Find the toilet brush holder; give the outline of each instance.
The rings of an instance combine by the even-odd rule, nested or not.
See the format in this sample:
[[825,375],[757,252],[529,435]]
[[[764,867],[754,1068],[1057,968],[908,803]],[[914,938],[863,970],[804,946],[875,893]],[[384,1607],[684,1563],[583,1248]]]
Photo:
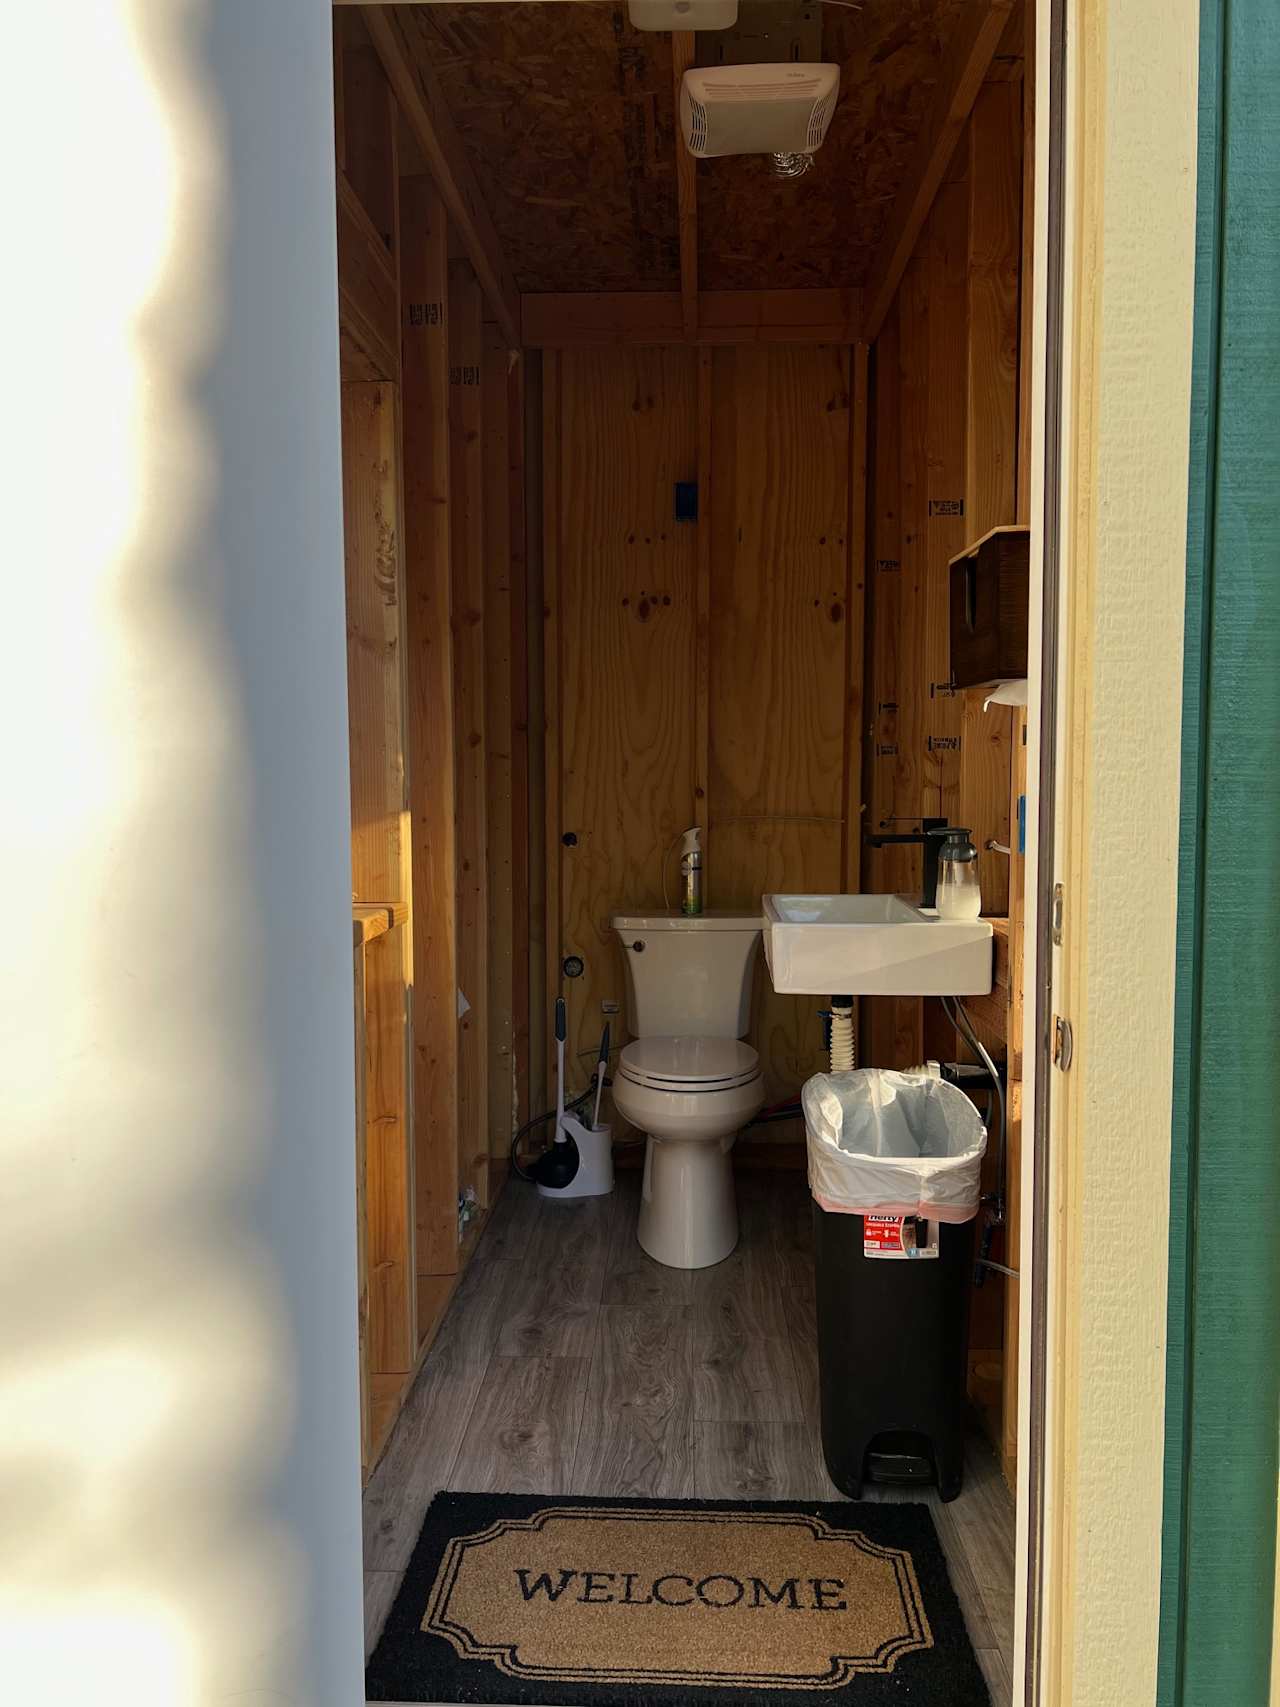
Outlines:
[[612,1126],[608,1124],[591,1127],[585,1125],[574,1116],[565,1115],[562,1122],[563,1128],[576,1144],[579,1157],[579,1166],[572,1180],[563,1189],[537,1185],[539,1196],[560,1200],[608,1195],[614,1188],[614,1176],[612,1146]]

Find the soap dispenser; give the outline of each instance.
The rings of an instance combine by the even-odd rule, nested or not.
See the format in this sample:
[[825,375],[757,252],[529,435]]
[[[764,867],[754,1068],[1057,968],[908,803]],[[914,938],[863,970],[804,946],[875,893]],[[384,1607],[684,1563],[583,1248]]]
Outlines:
[[978,856],[967,828],[949,827],[939,852],[936,910],[939,918],[953,920],[973,920],[980,916],[982,906],[978,870]]
[[681,913],[687,916],[700,915],[703,909],[702,892],[701,828],[694,826],[683,834],[680,864],[681,886]]

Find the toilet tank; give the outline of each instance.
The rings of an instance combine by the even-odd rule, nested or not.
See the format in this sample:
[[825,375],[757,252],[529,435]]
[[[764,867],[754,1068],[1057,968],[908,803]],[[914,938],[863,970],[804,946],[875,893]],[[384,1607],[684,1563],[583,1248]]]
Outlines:
[[763,925],[759,916],[709,911],[695,917],[663,912],[613,916],[611,923],[622,945],[628,976],[628,1023],[633,1036],[743,1037],[749,1028],[753,976]]

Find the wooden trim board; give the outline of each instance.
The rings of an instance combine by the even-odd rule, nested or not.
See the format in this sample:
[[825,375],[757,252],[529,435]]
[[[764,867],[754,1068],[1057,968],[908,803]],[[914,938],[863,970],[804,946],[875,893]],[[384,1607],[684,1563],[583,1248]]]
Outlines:
[[694,64],[696,40],[694,31],[673,31],[671,37],[673,69],[673,95],[676,115],[675,162],[677,186],[677,215],[679,243],[681,314],[682,328],[686,341],[696,341],[699,313],[698,282],[697,187],[697,163],[686,145],[679,119],[679,111],[684,73]]
[[[488,929],[486,986],[488,1102],[487,1153],[505,1155],[515,1125],[515,1086],[513,1041],[514,957],[516,906],[513,884],[513,736],[512,565],[510,500],[508,354],[497,325],[485,326],[482,369],[484,550],[483,555],[484,609],[483,636],[485,713],[485,775],[487,830],[486,888]],[[487,1168],[483,1180],[474,1182],[483,1200],[488,1188]]]
[[544,464],[543,369],[555,364],[557,357],[535,352],[522,356],[524,429],[522,443],[526,463],[523,470],[525,575],[526,579],[525,634],[527,686],[528,844],[528,1101],[522,1120],[547,1109],[548,1024],[547,985],[548,936],[547,917],[548,888],[547,859],[545,648],[546,601],[544,579],[544,490],[548,477]]
[[631,292],[531,293],[521,296],[521,328],[524,347],[552,349],[597,344],[641,344],[693,342],[711,345],[735,345],[770,342],[854,343],[861,335],[862,293],[855,289],[797,289],[699,293],[697,325],[692,336],[687,329],[680,292]]
[[454,743],[457,877],[457,973],[459,1000],[459,1058],[458,1189],[481,1188],[474,1158],[488,1154],[489,1038],[488,966],[488,857],[486,668],[485,499],[483,456],[483,300],[476,274],[466,258],[449,262],[449,410],[452,540]]
[[1003,534],[1021,533],[1026,534],[1029,530],[1023,523],[994,525],[979,537],[948,559],[949,565],[960,563],[975,555],[988,540]]
[[451,1273],[456,1265],[456,1207],[458,1083],[455,809],[448,347],[447,219],[440,196],[429,177],[402,180],[403,442],[407,597],[407,645],[415,985],[413,1009],[413,1075],[415,1111],[417,1274]]
[[526,539],[525,356],[512,352],[507,375],[507,408],[508,502],[510,567],[512,891],[513,895],[512,1040],[514,1065],[516,1120],[521,1124],[530,1117],[530,961],[531,953],[529,744],[530,740],[528,622],[528,557]]
[[[701,831],[704,850],[708,847],[710,794],[710,615],[712,563],[712,518],[711,489],[713,458],[713,351],[703,348],[698,355],[697,434],[698,535],[695,580],[694,735],[694,781],[693,822]],[[714,874],[709,871],[704,876],[704,907],[710,907]]]
[[352,909],[353,923],[353,940],[355,944],[366,943],[375,939],[408,920],[410,910],[407,902],[393,903],[353,903]]
[[556,1092],[551,1071],[554,1060],[553,1013],[561,988],[562,874],[561,847],[561,741],[560,718],[561,680],[560,588],[561,502],[561,359],[557,353],[544,358],[542,392],[543,418],[543,545],[545,808],[545,1024],[547,1067],[546,1093],[549,1099]]
[[850,463],[848,499],[846,608],[847,616],[844,794],[841,863],[843,887],[847,894],[860,891],[862,855],[864,657],[867,627],[867,583],[868,429],[869,349],[865,343],[857,343],[850,352]]

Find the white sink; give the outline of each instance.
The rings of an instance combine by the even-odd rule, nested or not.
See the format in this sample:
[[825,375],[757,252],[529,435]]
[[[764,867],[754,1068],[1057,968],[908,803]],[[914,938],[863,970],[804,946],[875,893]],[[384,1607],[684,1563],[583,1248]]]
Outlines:
[[993,955],[991,923],[984,919],[965,921],[943,920],[902,896],[847,894],[825,895],[763,895],[765,952],[774,988],[779,993],[821,995],[979,995],[991,992]]

